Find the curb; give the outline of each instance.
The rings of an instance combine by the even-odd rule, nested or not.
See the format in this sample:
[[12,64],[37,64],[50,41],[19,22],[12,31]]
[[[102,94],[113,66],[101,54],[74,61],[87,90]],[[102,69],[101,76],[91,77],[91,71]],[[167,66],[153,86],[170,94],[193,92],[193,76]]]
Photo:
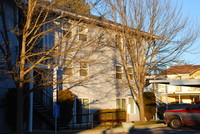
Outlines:
[[166,127],[166,125],[164,124],[152,124],[150,125],[141,125],[133,127],[136,129],[138,128],[139,129],[146,129],[151,128],[162,127]]

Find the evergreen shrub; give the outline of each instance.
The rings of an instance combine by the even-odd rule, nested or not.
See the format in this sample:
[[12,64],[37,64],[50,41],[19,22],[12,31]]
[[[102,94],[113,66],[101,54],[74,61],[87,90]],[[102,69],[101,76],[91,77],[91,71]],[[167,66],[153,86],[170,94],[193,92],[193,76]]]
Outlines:
[[60,107],[60,115],[59,120],[63,123],[68,123],[72,120],[73,116],[73,108],[75,97],[72,93],[71,91],[67,90],[59,90],[58,93],[58,104]]

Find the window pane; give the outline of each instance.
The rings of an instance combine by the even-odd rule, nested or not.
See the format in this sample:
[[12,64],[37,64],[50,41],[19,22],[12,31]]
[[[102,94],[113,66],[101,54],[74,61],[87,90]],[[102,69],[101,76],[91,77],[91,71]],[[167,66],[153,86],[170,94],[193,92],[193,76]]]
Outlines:
[[120,99],[116,99],[116,108],[119,109],[120,109]]
[[116,73],[116,79],[122,79],[122,73]]
[[116,37],[116,45],[118,48],[122,48],[121,36],[119,35],[114,36]]
[[122,72],[122,66],[116,66],[116,72]]
[[200,110],[200,103],[198,102],[199,103],[194,103],[190,108],[190,110]]
[[[86,111],[86,108],[88,111],[89,107],[89,99],[83,99],[83,107]],[[86,113],[88,113],[87,111]]]
[[65,59],[65,65],[68,67],[72,67],[72,60],[69,60]]
[[72,34],[72,32],[67,31],[63,31],[63,36],[67,37],[65,38],[70,38]]
[[71,75],[73,70],[74,69],[65,67],[64,70],[64,74],[67,75]]
[[84,26],[78,26],[79,32],[81,32],[85,30],[87,28]]
[[81,68],[88,68],[88,63],[86,62],[81,62],[80,65]]
[[86,69],[80,69],[80,76],[88,76],[88,70]]
[[121,106],[122,109],[126,109],[126,100],[124,99],[122,99],[122,108]]
[[87,36],[84,34],[79,34],[79,40],[82,41],[87,41]]
[[129,74],[131,80],[133,80],[133,74]]
[[129,73],[133,73],[133,69],[130,67],[127,68],[128,72]]
[[67,23],[63,25],[63,29],[71,29],[69,28],[73,25],[71,23]]

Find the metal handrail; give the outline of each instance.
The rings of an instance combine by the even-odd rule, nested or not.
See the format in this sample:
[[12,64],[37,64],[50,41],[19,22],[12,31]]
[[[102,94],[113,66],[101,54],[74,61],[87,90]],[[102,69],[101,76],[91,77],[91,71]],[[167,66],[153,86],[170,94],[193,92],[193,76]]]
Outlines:
[[47,93],[44,92],[45,89],[38,89],[40,90],[36,90],[34,94],[35,99],[42,105],[44,106],[46,110],[54,112],[53,111],[53,100],[52,96],[51,96]]

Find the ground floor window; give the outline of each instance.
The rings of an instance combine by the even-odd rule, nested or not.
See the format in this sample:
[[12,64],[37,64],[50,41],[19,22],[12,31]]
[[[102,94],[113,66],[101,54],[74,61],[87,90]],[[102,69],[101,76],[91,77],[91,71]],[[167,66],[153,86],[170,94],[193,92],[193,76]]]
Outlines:
[[89,99],[86,98],[82,99],[78,98],[80,99],[76,99],[76,122],[79,123],[85,123],[89,122]]
[[126,109],[126,99],[116,99],[116,108],[119,109]]

